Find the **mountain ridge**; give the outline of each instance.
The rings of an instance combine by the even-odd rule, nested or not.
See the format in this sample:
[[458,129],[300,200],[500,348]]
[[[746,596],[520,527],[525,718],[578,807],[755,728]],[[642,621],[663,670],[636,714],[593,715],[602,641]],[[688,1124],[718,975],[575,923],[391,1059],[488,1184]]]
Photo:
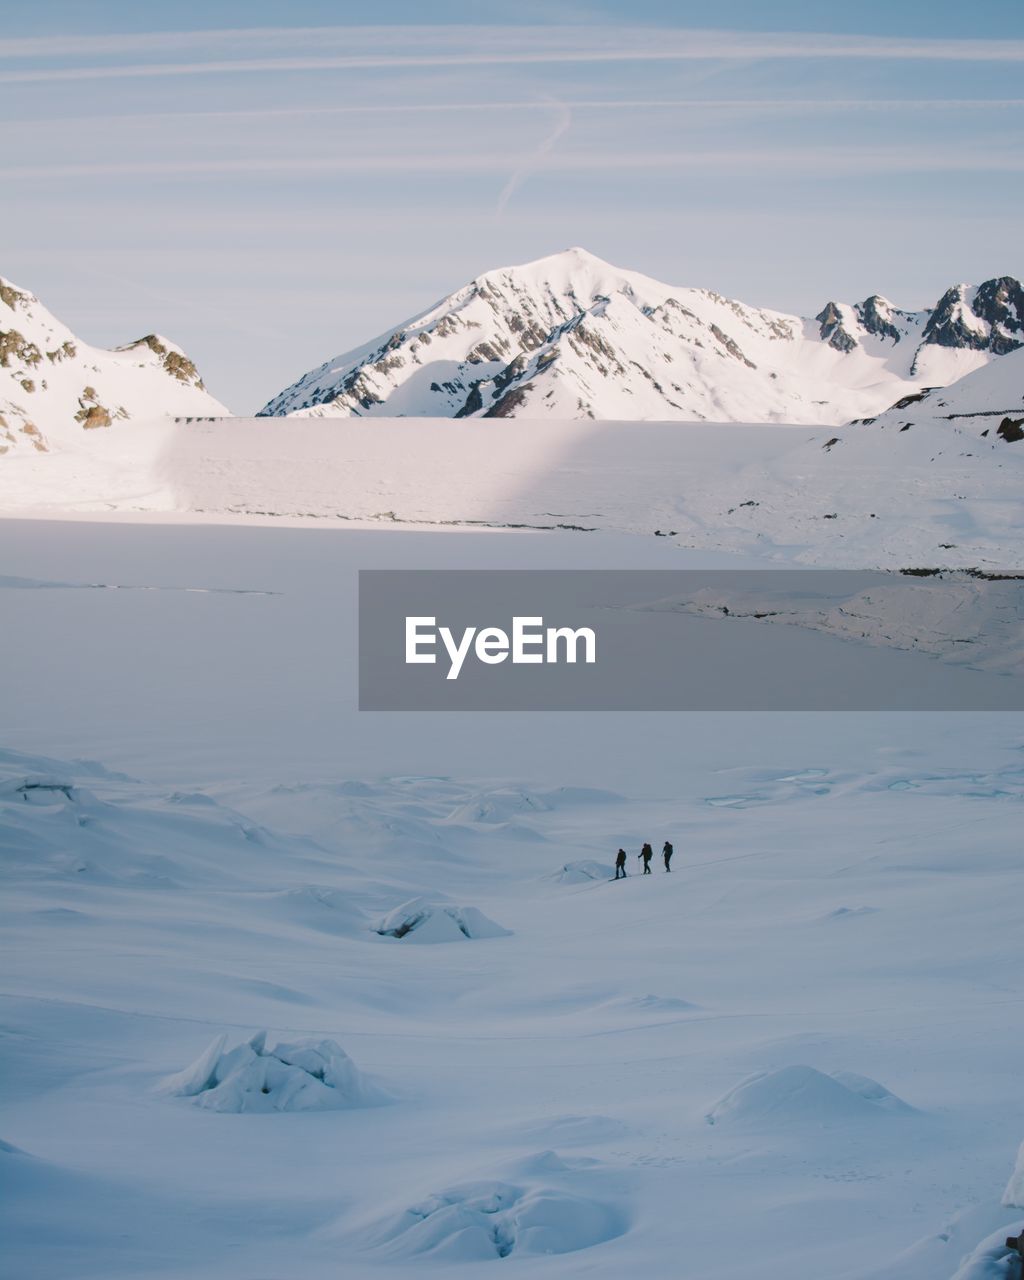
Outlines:
[[259,416],[537,417],[617,419],[761,421],[834,424],[878,412],[921,385],[945,385],[1024,343],[1024,291],[1012,276],[949,288],[933,308],[907,312],[877,293],[853,305],[832,300],[813,318],[753,307],[705,289],[674,288],[643,274],[618,268],[577,247],[523,265],[490,270],[380,337],[314,368],[266,404]]

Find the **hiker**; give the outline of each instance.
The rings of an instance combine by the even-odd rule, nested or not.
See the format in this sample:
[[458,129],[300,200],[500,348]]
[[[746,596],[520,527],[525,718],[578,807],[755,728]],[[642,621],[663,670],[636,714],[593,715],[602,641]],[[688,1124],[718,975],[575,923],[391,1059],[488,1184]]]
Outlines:
[[650,862],[653,856],[653,849],[649,843],[645,843],[639,856],[643,863],[643,875],[651,874]]
[[624,849],[619,848],[617,854],[615,865],[615,879],[623,878],[627,878],[626,867],[626,860],[627,856]]
[[670,872],[671,868],[670,865],[673,853],[674,852],[672,842],[666,841],[663,847],[664,868],[666,872]]

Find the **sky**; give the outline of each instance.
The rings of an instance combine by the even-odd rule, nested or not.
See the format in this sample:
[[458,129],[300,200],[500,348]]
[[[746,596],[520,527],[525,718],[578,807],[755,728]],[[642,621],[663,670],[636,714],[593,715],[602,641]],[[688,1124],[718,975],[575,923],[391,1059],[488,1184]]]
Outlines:
[[109,0],[0,1],[0,101],[5,137],[0,273],[32,291],[86,342],[115,346],[155,330],[177,341],[197,363],[211,391],[236,412],[252,412],[311,367],[398,324],[484,271],[576,246],[673,284],[709,287],[752,304],[813,315],[830,298],[857,300],[878,291],[905,308],[932,305],[948,284],[1024,272],[1024,6],[1017,0],[816,3],[752,0],[557,0],[508,3],[390,0],[387,7],[345,0],[204,0],[160,6]]

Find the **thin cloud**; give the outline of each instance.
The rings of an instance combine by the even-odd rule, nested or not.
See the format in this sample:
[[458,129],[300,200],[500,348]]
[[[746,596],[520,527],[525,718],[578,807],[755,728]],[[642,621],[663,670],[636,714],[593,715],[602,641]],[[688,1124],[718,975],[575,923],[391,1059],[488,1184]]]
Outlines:
[[557,102],[558,114],[554,127],[527,159],[516,167],[500,193],[496,205],[496,214],[499,218],[504,212],[511,197],[531,171],[537,169],[552,151],[560,138],[566,134],[572,124],[572,114],[570,108],[565,104]]
[[[135,55],[303,48],[322,50],[337,44],[345,53],[306,52],[281,56],[209,58],[170,62],[158,61],[23,68],[0,72],[0,84],[205,75],[316,72],[343,70],[390,70],[493,66],[792,59],[925,60],[1010,63],[1024,61],[1024,40],[965,40],[631,28],[473,27],[339,27],[284,31],[256,29],[227,32],[152,33],[138,36],[101,36],[72,41],[60,36],[0,41],[0,55],[9,58],[78,58]],[[404,41],[411,52],[390,52]]]
[[[148,128],[155,122],[205,122],[327,118],[337,116],[384,116],[405,114],[511,112],[551,111],[551,103],[537,100],[490,100],[480,101],[381,103],[194,111],[133,112],[129,118],[122,114],[79,112],[72,116],[52,116],[20,122],[19,131],[58,129],[88,121],[93,124],[126,122]],[[565,100],[559,103],[571,112],[601,111],[672,110],[715,113],[723,111],[787,114],[860,111],[893,113],[902,109],[912,112],[1006,111],[1024,109],[1024,98],[953,98],[931,99],[897,98],[842,99],[830,98],[798,99],[591,99]]]
[[[898,172],[1024,172],[1024,156],[988,151],[965,145],[959,153],[948,147],[908,152],[901,148],[788,148],[744,150],[571,153],[560,152],[556,158],[534,152],[522,156],[515,170],[597,172],[609,170],[701,170],[745,173],[752,170],[843,173]],[[492,152],[464,153],[242,158],[232,160],[130,161],[14,166],[4,170],[8,179],[74,179],[117,176],[196,177],[251,173],[323,174],[372,173],[401,175],[416,172],[481,173],[506,171],[507,158]]]

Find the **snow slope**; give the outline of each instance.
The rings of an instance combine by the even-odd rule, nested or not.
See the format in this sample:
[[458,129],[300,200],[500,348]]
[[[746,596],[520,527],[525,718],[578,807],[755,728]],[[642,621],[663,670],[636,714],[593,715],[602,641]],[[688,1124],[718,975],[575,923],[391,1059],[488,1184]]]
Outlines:
[[0,452],[83,448],[89,435],[118,421],[147,420],[169,415],[225,415],[229,412],[206,389],[194,365],[178,346],[153,333],[117,350],[103,350],[86,345],[42,306],[37,297],[0,277]]
[[1015,350],[1004,358],[983,367],[946,386],[935,387],[903,397],[885,412],[866,420],[867,424],[905,430],[917,424],[955,424],[969,430],[977,441],[997,437],[1007,443],[1018,443],[1024,434],[1018,430],[1024,425],[1024,350]]
[[908,313],[877,294],[856,305],[829,302],[813,320],[748,306],[705,289],[673,288],[641,274],[616,268],[577,247],[528,264],[488,272],[398,328],[309,372],[264,407],[265,415],[566,418],[575,419],[837,423],[875,412],[922,385],[946,384],[1024,343],[1024,291],[1008,276],[976,286],[956,285],[930,310]]

